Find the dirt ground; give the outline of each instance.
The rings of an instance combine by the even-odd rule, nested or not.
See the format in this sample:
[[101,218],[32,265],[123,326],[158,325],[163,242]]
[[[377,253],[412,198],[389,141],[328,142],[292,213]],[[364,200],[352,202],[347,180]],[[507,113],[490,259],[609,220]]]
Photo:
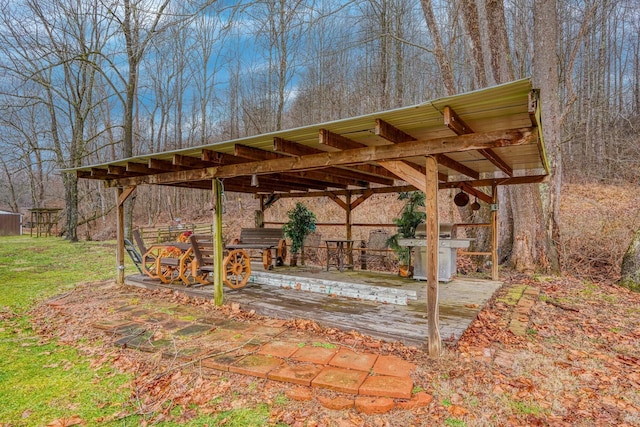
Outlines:
[[[455,425],[460,426],[533,425],[584,426],[599,425],[640,426],[640,296],[619,287],[568,278],[511,276],[456,344],[447,343],[445,354],[439,359],[429,358],[425,349],[378,341],[356,333],[323,328],[315,323],[301,319],[285,322],[290,331],[308,334],[310,338],[347,346],[357,351],[366,351],[399,356],[416,364],[417,368],[412,374],[416,392],[422,391],[434,399],[425,406],[409,410],[396,408],[384,414],[367,415],[353,409],[329,410],[320,402],[326,397],[337,397],[335,392],[313,389],[311,401],[298,401],[292,398],[299,392],[296,386],[232,373],[205,369],[197,363],[159,357],[154,353],[116,346],[114,335],[88,325],[119,308],[124,300],[130,305],[174,304],[173,315],[186,320],[212,316],[262,324],[268,320],[252,312],[249,307],[229,306],[218,308],[208,301],[190,299],[172,292],[154,292],[116,286],[112,283],[79,285],[65,300],[74,300],[73,309],[62,309],[54,303],[42,304],[32,314],[39,334],[78,348],[93,359],[94,365],[110,362],[118,369],[132,374],[131,397],[139,414],[145,414],[150,423],[168,419],[184,423],[196,415],[195,410],[171,411],[179,404],[184,408],[197,405],[201,414],[267,403],[271,409],[271,425],[282,423],[295,426],[390,426]],[[516,307],[524,286],[535,291],[536,295],[526,309],[526,315]],[[514,321],[525,325],[523,337],[513,334]],[[116,413],[113,418],[127,417],[132,413]]]

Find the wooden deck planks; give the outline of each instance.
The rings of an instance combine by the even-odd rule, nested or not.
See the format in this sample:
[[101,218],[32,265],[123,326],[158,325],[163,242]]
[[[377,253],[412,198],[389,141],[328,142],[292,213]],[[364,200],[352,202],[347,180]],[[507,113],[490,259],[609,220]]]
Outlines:
[[[403,279],[397,280],[395,276],[366,272],[361,275],[360,284],[365,283],[417,290],[418,301],[409,301],[407,306],[388,304],[338,297],[292,289],[287,289],[249,283],[244,289],[236,290],[225,288],[224,292],[225,302],[237,302],[245,309],[252,309],[263,315],[285,319],[301,318],[313,320],[325,327],[334,327],[346,331],[354,330],[386,341],[399,341],[407,345],[423,345],[427,338],[426,299],[426,283]],[[439,284],[439,297],[440,331],[443,339],[458,339],[474,319],[482,308],[502,283],[497,281],[461,278],[457,278],[451,282]],[[162,287],[169,287],[189,295],[211,299],[213,295],[212,287],[188,288],[181,285],[163,285],[139,275],[126,277],[126,284],[151,289]],[[332,272],[330,278],[342,275],[343,280],[358,280],[359,272],[342,273]],[[296,276],[297,282],[305,279],[299,270]],[[318,272],[306,273],[307,276],[318,277]],[[279,269],[278,273],[284,273]]]

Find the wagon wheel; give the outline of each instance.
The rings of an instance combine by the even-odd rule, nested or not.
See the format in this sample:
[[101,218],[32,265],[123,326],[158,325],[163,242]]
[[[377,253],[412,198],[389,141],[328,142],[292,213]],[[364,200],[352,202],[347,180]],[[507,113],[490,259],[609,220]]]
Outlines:
[[209,279],[209,272],[200,270],[200,267],[197,260],[195,259],[191,261],[189,266],[190,272],[188,277],[192,280],[202,285],[206,285],[211,283]]
[[141,267],[144,274],[154,279],[158,279],[157,268],[157,259],[162,248],[163,247],[158,246],[150,248],[142,257],[142,263]]
[[179,278],[180,273],[177,265],[162,264],[162,257],[158,257],[156,264],[157,267],[156,270],[158,277],[163,283],[168,284],[172,283],[175,280]]
[[286,259],[287,253],[287,246],[286,241],[285,239],[281,239],[278,244],[277,253],[276,252],[277,258],[277,265],[281,266],[284,265],[284,260]]
[[224,260],[223,265],[225,274],[224,281],[231,289],[239,289],[245,286],[249,279],[251,272],[250,258],[245,251],[240,249],[230,251]]
[[203,284],[207,283],[207,273],[200,272],[196,265],[197,261],[193,254],[193,249],[189,248],[180,258],[179,266],[178,268],[180,281],[189,286],[197,283]]
[[263,265],[266,271],[272,269],[272,263],[273,259],[271,251],[271,249],[265,249],[262,254]]

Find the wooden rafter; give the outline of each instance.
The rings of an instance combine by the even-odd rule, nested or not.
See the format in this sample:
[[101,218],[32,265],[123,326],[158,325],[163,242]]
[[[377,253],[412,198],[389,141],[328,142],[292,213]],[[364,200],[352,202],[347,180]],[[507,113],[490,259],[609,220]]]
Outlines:
[[[366,187],[369,184],[363,180],[359,180],[352,178],[347,178],[335,175],[335,171],[330,168],[327,170],[322,170],[304,171],[287,173],[284,175],[306,179],[313,181],[325,183],[325,187],[329,186],[344,187],[349,185],[362,186]],[[270,151],[247,146],[236,143],[234,153],[236,157],[259,161],[275,160],[280,159],[285,159],[290,157]]]
[[126,170],[129,172],[143,174],[147,174],[145,175],[151,174],[160,173],[164,170],[156,169],[151,169],[147,164],[131,162],[127,162],[126,166]]
[[310,170],[330,166],[343,166],[382,160],[397,160],[410,157],[416,157],[460,151],[466,151],[506,146],[521,145],[530,143],[536,134],[536,129],[528,128],[515,129],[425,140],[389,145],[375,146],[335,152],[326,152],[300,157],[292,157],[222,166],[211,168],[172,172],[155,175],[126,178],[106,182],[107,186],[147,184],[165,184],[217,177],[221,178],[245,175],[270,173],[288,171],[297,171]]
[[[444,109],[444,124],[458,135],[465,135],[474,133],[473,129],[463,121],[451,107],[447,106]],[[513,170],[500,156],[491,149],[482,149],[477,151],[498,168],[509,176],[513,176]]]
[[168,171],[181,171],[186,169],[181,166],[175,165],[170,161],[162,160],[154,158],[148,158],[148,164],[149,168],[154,169]]
[[381,119],[376,119],[375,134],[391,142],[396,143],[412,141],[416,141],[414,137],[397,128]]
[[342,150],[346,150],[366,147],[366,145],[330,131],[325,129],[320,129],[319,134],[319,143],[328,146]]
[[[364,164],[352,166],[348,169],[339,168],[344,171],[349,171],[353,170],[359,172],[359,175],[348,174],[342,176],[363,179],[383,185],[393,185],[393,179],[397,179],[397,177],[385,169],[376,165]],[[274,152],[291,156],[302,156],[312,154],[318,154],[326,151],[276,137],[274,140]],[[341,175],[345,172],[339,172]]]
[[195,157],[187,156],[176,154],[174,153],[172,163],[175,165],[188,168],[204,168],[213,166],[217,165],[213,162],[208,162]]
[[479,172],[476,171],[453,159],[443,154],[441,154],[436,156],[438,163],[448,168],[456,171],[470,177],[478,180],[480,176]]
[[409,183],[421,191],[426,192],[425,176],[422,172],[408,163],[395,160],[397,161],[379,161],[378,163],[402,178],[405,182]]
[[218,166],[223,165],[244,163],[248,160],[236,157],[230,154],[217,152],[212,150],[204,149],[201,155],[201,160],[212,163]]
[[477,151],[481,154],[498,168],[506,174],[511,177],[513,176],[513,170],[493,149],[487,148],[489,149],[481,149]]
[[[376,119],[376,134],[395,144],[400,143],[413,141],[417,140],[414,137],[386,122],[380,119]],[[424,175],[426,168],[406,161],[401,161],[405,164],[417,170]],[[388,163],[387,162],[388,170],[392,171],[397,170],[409,170],[399,165],[395,166]],[[447,181],[448,176],[442,173],[438,172],[438,179],[441,181]]]
[[463,119],[459,117],[457,113],[449,106],[445,106],[443,111],[444,121],[445,126],[446,126],[458,135],[462,135],[474,133],[471,127],[465,123]]
[[492,203],[492,199],[491,196],[477,189],[466,183],[461,183],[459,188],[463,190],[467,193],[485,202],[486,203]]

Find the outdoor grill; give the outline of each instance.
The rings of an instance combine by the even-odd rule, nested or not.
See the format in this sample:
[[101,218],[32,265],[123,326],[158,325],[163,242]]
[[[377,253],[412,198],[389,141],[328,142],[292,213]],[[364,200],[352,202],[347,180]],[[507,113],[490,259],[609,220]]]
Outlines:
[[[457,248],[468,248],[470,244],[470,239],[456,239],[452,238],[453,224],[441,223],[439,229],[438,271],[438,281],[449,282],[457,271]],[[426,224],[419,224],[416,230],[415,252],[414,271],[414,278],[417,280],[427,280],[427,259],[426,236]]]

